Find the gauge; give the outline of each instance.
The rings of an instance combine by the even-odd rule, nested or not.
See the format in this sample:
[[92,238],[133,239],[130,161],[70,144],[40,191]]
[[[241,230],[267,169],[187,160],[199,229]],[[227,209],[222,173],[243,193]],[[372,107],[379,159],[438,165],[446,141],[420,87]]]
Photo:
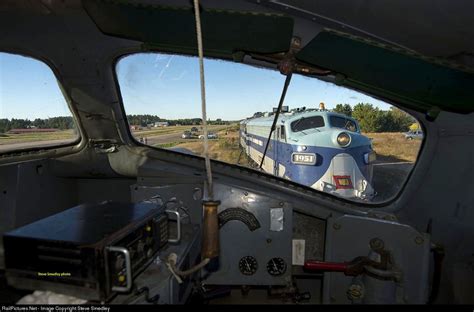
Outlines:
[[275,276],[281,275],[285,273],[286,272],[286,268],[287,266],[284,260],[281,258],[275,257],[277,258],[272,258],[267,264],[267,270],[270,275]]
[[241,258],[239,262],[239,269],[242,274],[247,275],[252,275],[256,272],[258,268],[258,264],[256,259],[254,257],[250,256],[246,256],[242,258]]

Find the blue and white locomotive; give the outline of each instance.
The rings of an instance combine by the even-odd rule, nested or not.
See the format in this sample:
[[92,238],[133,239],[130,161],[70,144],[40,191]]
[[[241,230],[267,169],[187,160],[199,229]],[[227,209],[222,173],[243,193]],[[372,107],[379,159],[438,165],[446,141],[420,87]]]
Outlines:
[[[357,198],[367,200],[373,199],[375,192],[371,184],[372,176],[372,163],[375,159],[375,153],[372,148],[370,139],[360,133],[359,125],[355,120],[345,115],[320,109],[308,109],[302,108],[280,114],[268,148],[262,168],[267,172],[325,192],[348,198]],[[273,114],[265,113],[240,122],[240,143],[246,154],[256,163],[260,164],[274,118]]]

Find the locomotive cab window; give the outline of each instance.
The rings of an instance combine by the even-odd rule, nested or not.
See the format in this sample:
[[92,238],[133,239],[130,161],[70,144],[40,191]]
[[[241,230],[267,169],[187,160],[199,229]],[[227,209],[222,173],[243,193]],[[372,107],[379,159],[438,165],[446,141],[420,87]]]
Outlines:
[[280,139],[286,141],[285,127],[283,126],[281,126],[280,129]]
[[346,129],[353,132],[357,132],[358,130],[355,121],[347,118],[336,116],[330,116],[330,122],[332,127]]
[[316,128],[324,127],[325,125],[324,120],[322,116],[313,116],[309,117],[302,117],[297,120],[292,122],[291,124],[291,128],[292,132],[298,132],[311,129]]
[[0,154],[38,148],[52,147],[74,143],[80,138],[70,110],[52,70],[45,64],[40,61],[24,56],[0,52]]
[[[422,130],[416,119],[392,105],[358,92],[310,77],[294,74],[285,98],[284,106],[277,118],[277,109],[285,79],[279,72],[233,62],[205,59],[209,151],[212,158],[218,160],[263,171],[324,193],[350,200],[368,203],[378,203],[386,201],[398,194],[416,161],[423,136],[415,133]],[[201,156],[203,152],[203,134],[200,105],[200,92],[198,58],[192,57],[154,53],[128,55],[118,61],[116,71],[131,134],[139,142],[155,147]],[[277,126],[271,131],[274,121]]]

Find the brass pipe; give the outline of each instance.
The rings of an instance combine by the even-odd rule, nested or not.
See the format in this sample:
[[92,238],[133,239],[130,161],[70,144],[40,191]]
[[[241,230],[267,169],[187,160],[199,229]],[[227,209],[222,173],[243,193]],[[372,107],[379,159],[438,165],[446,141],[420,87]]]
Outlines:
[[202,247],[201,251],[202,259],[210,259],[210,264],[207,268],[212,270],[217,268],[218,264],[219,250],[219,236],[218,213],[218,207],[221,201],[206,200],[208,201],[203,201],[203,236]]

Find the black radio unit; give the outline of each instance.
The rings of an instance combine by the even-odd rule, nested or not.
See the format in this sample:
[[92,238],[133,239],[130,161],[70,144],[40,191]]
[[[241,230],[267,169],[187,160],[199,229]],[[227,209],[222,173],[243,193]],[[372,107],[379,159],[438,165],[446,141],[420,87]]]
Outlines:
[[168,217],[163,207],[152,203],[139,203],[135,204],[107,201],[100,203],[80,205],[6,233],[4,238],[5,261],[7,282],[13,287],[34,290],[48,290],[89,300],[105,302],[118,292],[127,292],[131,290],[134,277],[152,261],[157,251],[168,242]]

